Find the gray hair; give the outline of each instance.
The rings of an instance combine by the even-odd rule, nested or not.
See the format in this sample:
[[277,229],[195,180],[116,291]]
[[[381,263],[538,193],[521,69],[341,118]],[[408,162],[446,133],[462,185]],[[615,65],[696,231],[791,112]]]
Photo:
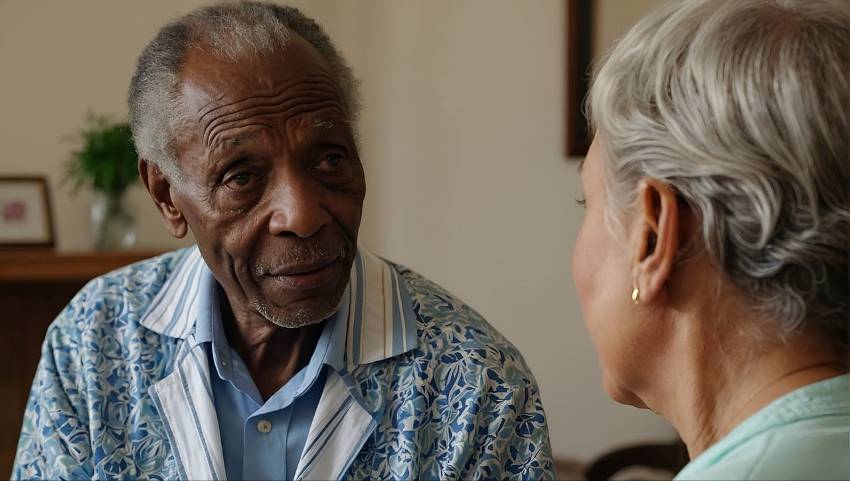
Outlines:
[[354,125],[360,109],[358,83],[351,69],[320,25],[295,8],[265,3],[247,2],[225,3],[200,8],[166,25],[144,49],[139,57],[135,73],[131,81],[128,97],[130,124],[139,155],[159,166],[171,180],[180,180],[181,174],[175,151],[175,138],[184,119],[179,93],[179,76],[187,51],[191,48],[201,49],[225,61],[235,62],[248,55],[257,56],[271,55],[283,49],[291,32],[298,34],[313,46],[330,65],[342,94],[349,122]]
[[612,50],[595,76],[586,106],[607,164],[606,180],[611,204],[608,219],[621,228],[624,213],[634,206],[638,181],[646,176],[666,181],[701,218],[700,244],[724,278],[746,295],[758,316],[779,322],[778,331],[782,339],[811,322],[847,349],[850,227],[850,134],[850,2],[839,0],[691,0],[670,5],[641,20]]

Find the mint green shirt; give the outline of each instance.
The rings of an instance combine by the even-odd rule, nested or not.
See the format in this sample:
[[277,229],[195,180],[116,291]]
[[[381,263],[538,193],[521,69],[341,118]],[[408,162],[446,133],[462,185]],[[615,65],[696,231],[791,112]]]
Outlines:
[[850,375],[842,375],[803,387],[776,400],[743,422],[730,433],[693,460],[677,475],[676,480],[754,480],[758,479],[781,480],[850,480]]

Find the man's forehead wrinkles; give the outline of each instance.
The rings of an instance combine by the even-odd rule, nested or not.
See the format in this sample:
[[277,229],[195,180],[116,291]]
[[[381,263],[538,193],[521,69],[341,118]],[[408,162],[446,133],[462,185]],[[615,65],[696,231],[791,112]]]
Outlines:
[[[222,154],[227,152],[266,134],[274,130],[274,124],[247,120],[242,122],[233,122],[229,125],[223,126],[212,135],[208,144],[210,152],[216,154]],[[341,112],[337,113],[331,111],[317,114],[303,120],[305,126],[312,130],[315,134],[328,131],[343,125],[350,125],[350,121],[342,116]],[[309,132],[308,136],[313,137]]]
[[197,108],[195,114],[201,119],[211,110],[215,109],[215,104],[222,101],[224,97],[223,93],[219,93],[211,98],[204,104]]
[[242,117],[253,114],[255,110],[274,109],[302,103],[313,103],[321,101],[339,103],[339,99],[335,97],[333,91],[319,87],[301,89],[297,92],[291,92],[273,97],[251,95],[230,103],[227,109],[219,109],[213,114],[207,114],[200,122],[208,125],[222,119],[237,117]]
[[222,129],[232,128],[246,122],[254,122],[257,117],[267,118],[272,117],[279,117],[290,118],[317,111],[338,109],[342,113],[341,109],[337,101],[330,99],[325,95],[305,95],[298,98],[291,99],[278,104],[263,104],[254,106],[238,112],[211,119],[205,127],[203,136],[205,143],[209,144],[212,138],[216,136]]
[[306,84],[310,90],[324,90],[335,97],[340,97],[340,93],[331,76],[324,74],[309,74],[286,82],[274,89],[254,89],[249,96],[238,98],[220,105],[213,105],[225,99],[225,95],[221,93],[198,110],[199,119],[203,124],[207,116],[214,115],[220,111],[238,110],[240,103],[253,100],[261,102],[265,100],[272,102],[276,100],[284,99],[288,96],[297,96],[299,91],[298,87]]
[[241,146],[272,131],[274,127],[268,123],[253,121],[255,122],[245,123],[239,125],[235,125],[230,128],[224,129],[211,138],[208,147],[209,151],[214,154],[224,152]]

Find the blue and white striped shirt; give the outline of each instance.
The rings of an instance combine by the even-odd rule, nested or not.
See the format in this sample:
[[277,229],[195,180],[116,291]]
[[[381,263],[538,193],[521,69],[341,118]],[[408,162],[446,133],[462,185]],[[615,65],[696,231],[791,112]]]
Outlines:
[[295,471],[302,454],[312,420],[319,403],[326,377],[325,369],[332,369],[339,373],[344,367],[345,325],[348,315],[348,305],[344,303],[334,315],[327,319],[309,362],[272,396],[264,402],[247,368],[237,352],[229,346],[220,311],[221,291],[211,273],[207,271],[201,277],[199,316],[196,322],[195,342],[205,346],[210,365],[212,393],[221,437],[225,468],[228,479],[294,479]]
[[[437,285],[403,267],[390,263],[359,249],[345,299],[348,316],[340,316],[344,351],[340,369],[323,369],[325,380],[294,472],[294,479],[550,479],[554,477],[547,429],[537,384],[517,350],[468,306]],[[189,248],[137,263],[94,280],[81,290],[48,329],[24,418],[12,475],[12,479],[103,479],[126,478],[186,479],[226,479],[228,470],[222,439],[230,433],[217,409],[207,343],[199,342],[198,320],[204,316],[203,278],[208,269],[197,248]],[[286,449],[278,447],[279,457],[287,456]]]

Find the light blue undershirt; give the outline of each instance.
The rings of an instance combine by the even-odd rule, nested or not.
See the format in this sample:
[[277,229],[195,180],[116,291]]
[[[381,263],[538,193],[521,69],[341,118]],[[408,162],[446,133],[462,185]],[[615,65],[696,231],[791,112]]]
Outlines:
[[730,433],[693,460],[676,476],[675,480],[749,480],[753,479],[824,480],[850,480],[850,376],[842,375],[805,386],[776,400],[743,422]]
[[[202,312],[209,315],[196,320],[195,338],[197,343],[204,343],[210,360],[211,384],[219,427],[227,479],[293,479],[305,445],[310,426],[321,396],[328,369],[341,370],[343,365],[346,323],[349,308],[346,303],[326,322],[309,363],[297,373],[282,387],[264,402],[242,359],[228,344],[221,319],[218,296],[223,295],[213,280],[208,279],[204,284],[208,288],[201,294]],[[342,299],[349,297],[347,291]]]

